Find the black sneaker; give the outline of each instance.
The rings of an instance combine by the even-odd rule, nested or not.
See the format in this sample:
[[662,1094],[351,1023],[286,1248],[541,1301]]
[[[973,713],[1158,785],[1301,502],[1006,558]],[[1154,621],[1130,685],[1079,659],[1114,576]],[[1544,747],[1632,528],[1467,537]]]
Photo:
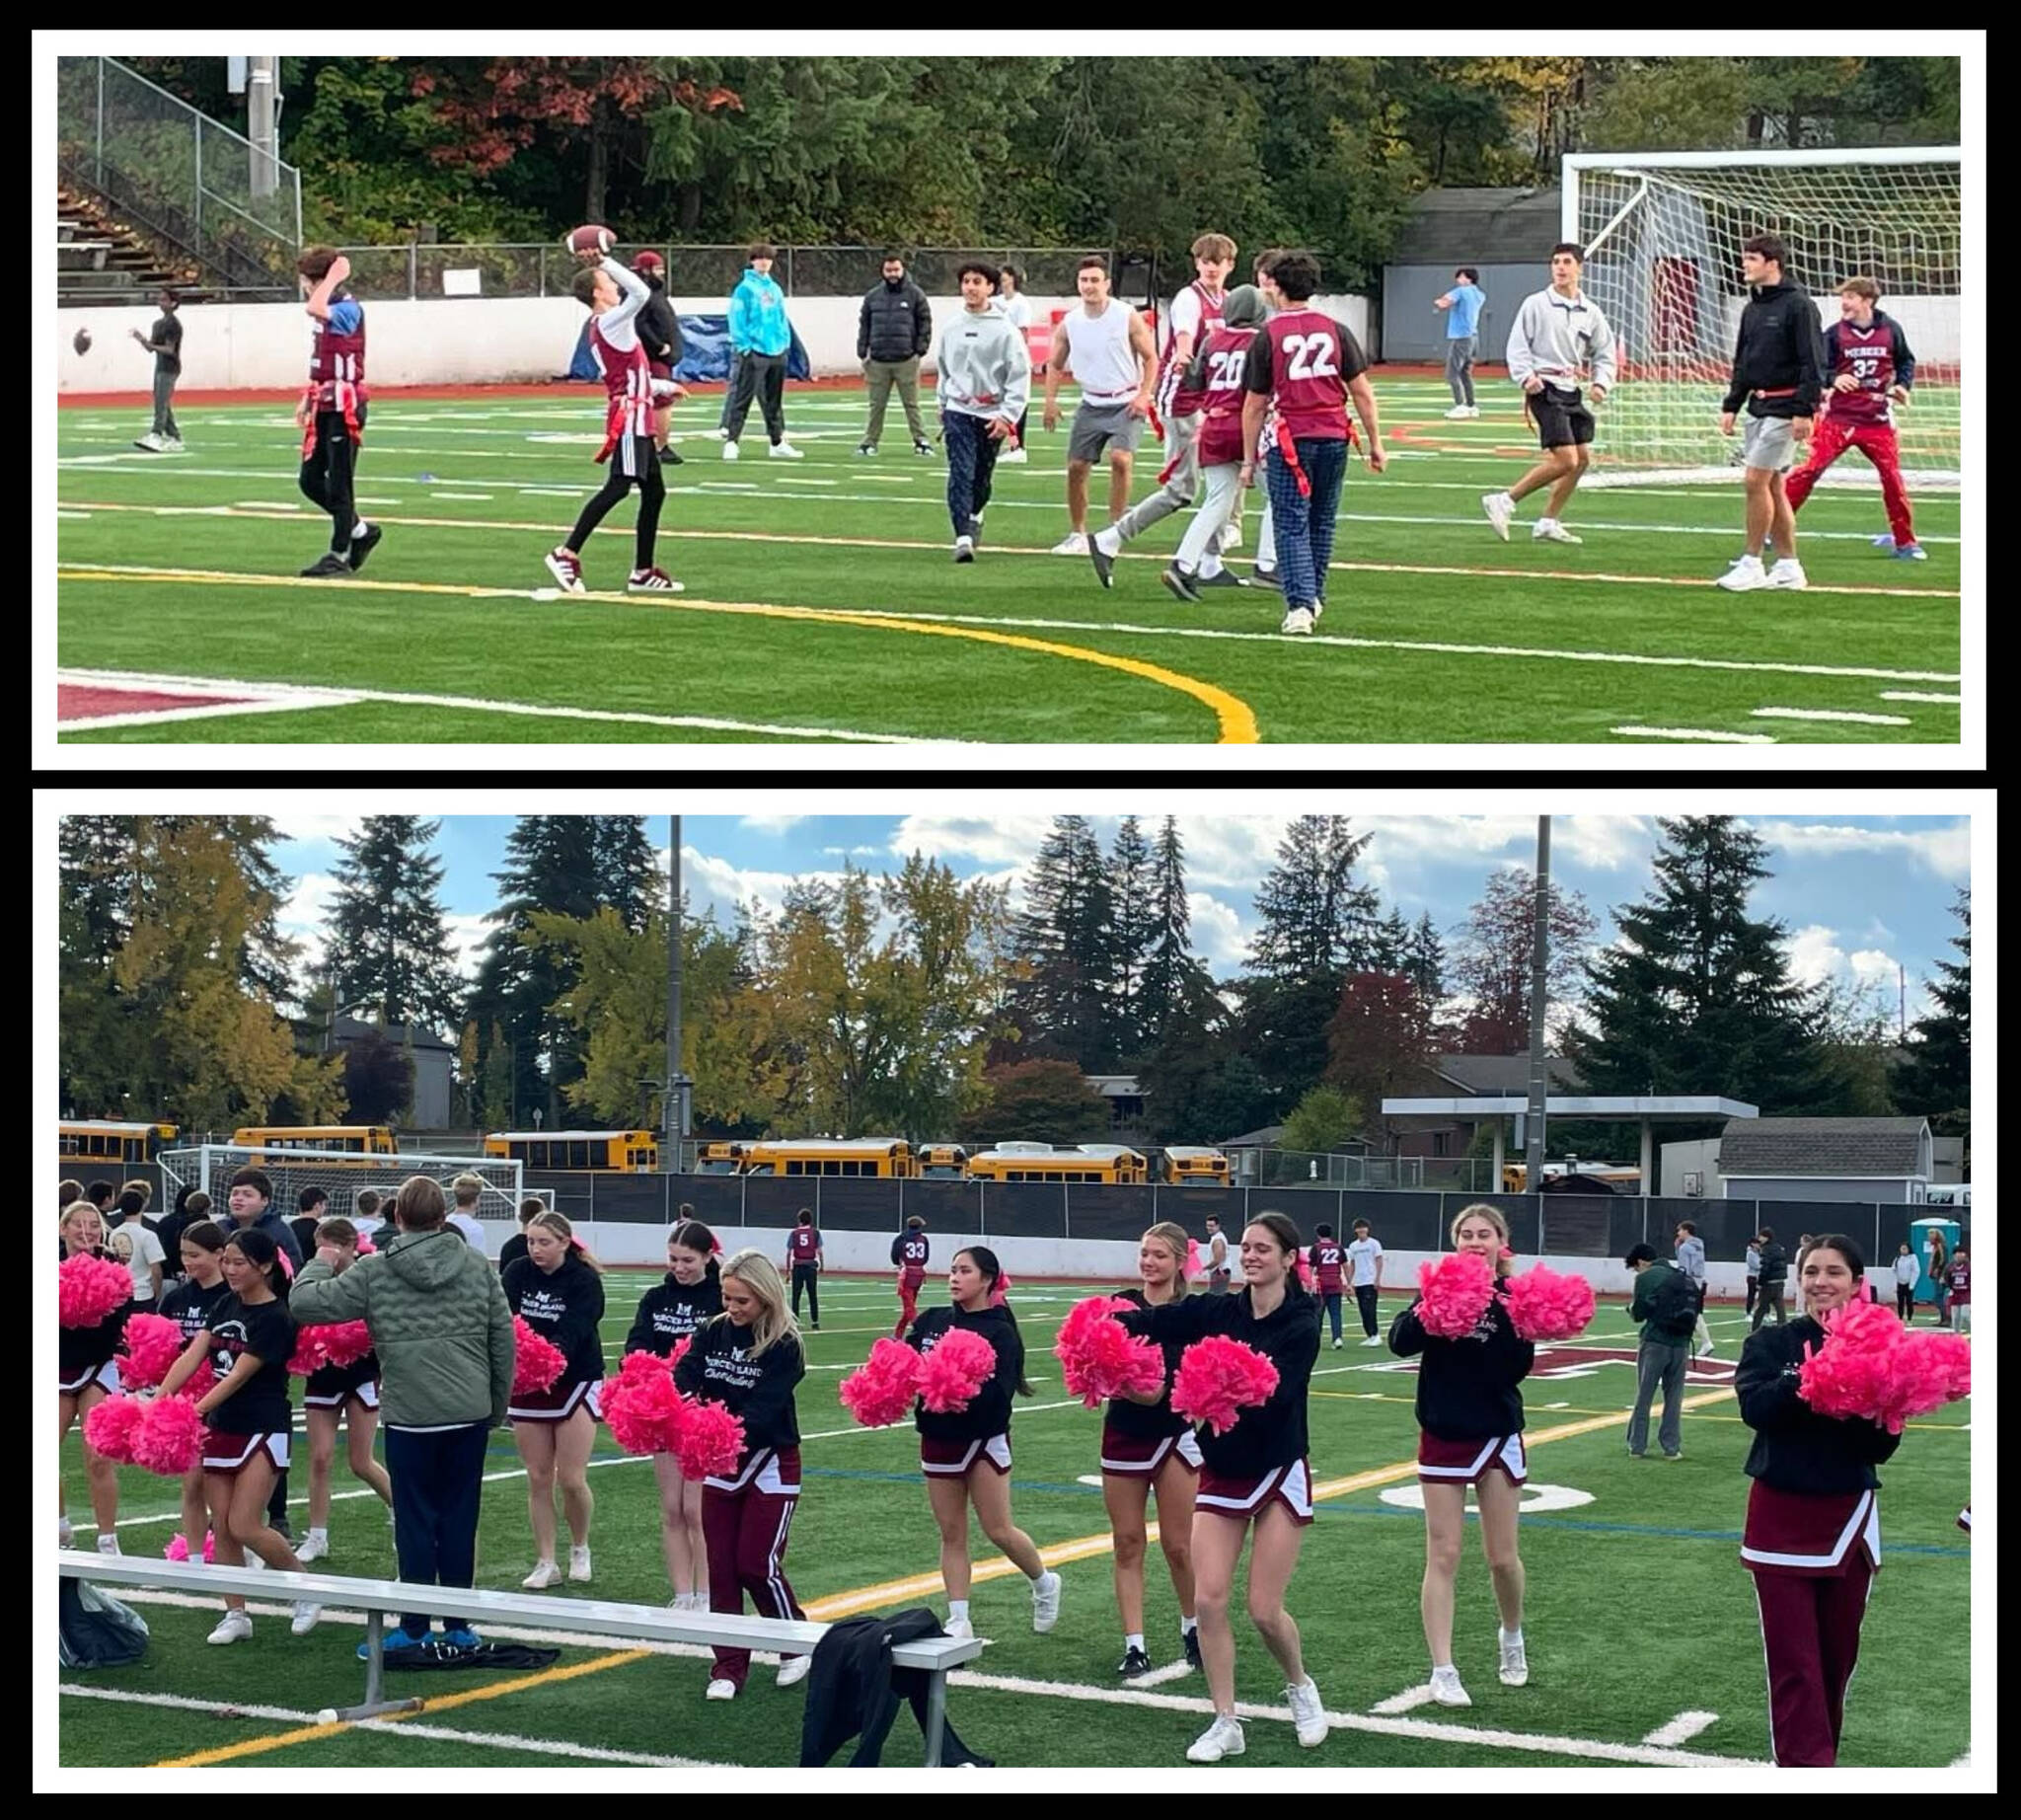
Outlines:
[[1146,1651],[1140,1647],[1129,1646],[1116,1670],[1121,1677],[1133,1679],[1151,1672],[1152,1664]]
[[1096,536],[1089,536],[1088,545],[1089,560],[1103,588],[1112,588],[1112,573],[1114,558],[1102,550]]
[[1241,588],[1249,584],[1224,567],[1210,576],[1196,575],[1194,585],[1198,588]]
[[1281,585],[1276,568],[1265,568],[1258,566],[1251,569],[1250,585],[1265,587],[1282,592]]
[[1204,1666],[1201,1655],[1197,1625],[1195,1629],[1183,1632],[1183,1639],[1185,1659],[1189,1668],[1200,1669]]
[[854,453],[861,457],[873,457],[876,453],[874,444],[865,442],[858,444]]
[[348,555],[348,566],[353,572],[362,569],[367,558],[383,538],[383,529],[377,525],[368,525],[362,536],[354,537],[351,542]]
[[668,465],[683,465],[686,458],[670,446],[660,451],[662,462]]
[[1179,599],[1187,602],[1198,603],[1202,598],[1197,589],[1195,578],[1187,575],[1175,566],[1169,566],[1160,573],[1160,581]]
[[914,443],[915,453],[920,456],[929,457],[933,455],[934,449],[931,443],[923,439],[916,439]]
[[348,577],[352,572],[351,567],[344,557],[329,551],[315,564],[299,571],[302,576],[316,578]]

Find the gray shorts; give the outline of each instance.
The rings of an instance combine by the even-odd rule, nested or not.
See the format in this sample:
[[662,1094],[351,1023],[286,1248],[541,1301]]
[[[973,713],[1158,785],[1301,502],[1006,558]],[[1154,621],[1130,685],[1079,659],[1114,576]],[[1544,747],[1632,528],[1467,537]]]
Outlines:
[[1782,472],[1792,467],[1795,454],[1795,440],[1792,419],[1780,417],[1759,417],[1749,414],[1743,416],[1744,435],[1744,464],[1747,468]]
[[1092,462],[1100,458],[1106,449],[1110,453],[1133,453],[1138,446],[1148,422],[1148,417],[1131,415],[1127,403],[1110,406],[1096,406],[1084,402],[1078,409],[1071,427],[1069,460]]

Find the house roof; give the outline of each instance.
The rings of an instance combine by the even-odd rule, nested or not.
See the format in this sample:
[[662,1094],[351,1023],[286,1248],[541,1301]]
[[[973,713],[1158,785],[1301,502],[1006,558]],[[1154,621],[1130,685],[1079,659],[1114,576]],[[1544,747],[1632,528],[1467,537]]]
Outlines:
[[[1466,1093],[1485,1096],[1498,1096],[1527,1093],[1529,1085],[1529,1060],[1527,1056],[1485,1056],[1452,1055],[1433,1058],[1434,1071]],[[1561,1057],[1545,1057],[1547,1091],[1578,1093],[1584,1085],[1576,1070]]]
[[1430,265],[1547,264],[1548,250],[1560,237],[1560,197],[1557,190],[1457,188],[1428,190],[1415,198],[1408,227],[1398,240],[1399,257],[1391,264]]
[[[379,1033],[379,1026],[373,1023],[346,1016],[337,1018],[333,1034],[336,1042],[342,1043]],[[432,1031],[416,1025],[412,1032],[412,1046],[417,1050],[434,1050],[453,1051],[454,1045]],[[405,1044],[409,1027],[400,1024],[388,1024],[383,1034],[395,1044]]]
[[1254,1131],[1221,1141],[1218,1147],[1224,1151],[1236,1148],[1281,1148],[1284,1132],[1283,1124],[1260,1128]]
[[1723,1175],[1915,1176],[1921,1173],[1920,1143],[1927,1126],[1921,1117],[1896,1118],[1762,1118],[1730,1122],[1722,1137],[1718,1168]]

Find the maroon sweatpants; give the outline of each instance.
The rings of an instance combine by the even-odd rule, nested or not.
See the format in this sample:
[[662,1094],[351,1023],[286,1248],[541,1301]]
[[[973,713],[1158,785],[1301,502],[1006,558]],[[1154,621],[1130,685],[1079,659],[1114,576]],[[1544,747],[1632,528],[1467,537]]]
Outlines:
[[901,1311],[893,1336],[901,1339],[917,1315],[917,1301],[924,1279],[924,1270],[903,1270],[899,1278],[897,1291],[901,1305]]
[[1765,1649],[1769,1690],[1772,1760],[1780,1767],[1830,1767],[1835,1764],[1846,1691],[1856,1665],[1860,1632],[1874,1571],[1864,1553],[1856,1544],[1849,1552],[1845,1574],[1812,1576],[1762,1571],[1754,1574]]
[[[743,1489],[729,1491],[706,1481],[703,1502],[703,1523],[710,1576],[711,1608],[715,1613],[741,1614],[746,1591],[760,1616],[778,1619],[805,1619],[782,1567],[792,1515],[796,1504],[800,1466],[796,1450],[771,1455],[766,1465],[742,1475]],[[718,1646],[714,1651],[713,1677],[729,1680],[741,1688],[748,1675],[749,1651]],[[760,1488],[767,1481],[796,1487],[786,1496]]]

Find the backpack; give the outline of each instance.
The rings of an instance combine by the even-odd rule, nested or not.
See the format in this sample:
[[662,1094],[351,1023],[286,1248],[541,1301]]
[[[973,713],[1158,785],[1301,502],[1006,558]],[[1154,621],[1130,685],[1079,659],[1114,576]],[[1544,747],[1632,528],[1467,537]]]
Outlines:
[[59,1664],[65,1669],[122,1666],[139,1660],[146,1654],[149,1632],[144,1620],[134,1611],[89,1583],[67,1575],[59,1580]]
[[1649,1324],[1665,1334],[1674,1335],[1689,1334],[1694,1328],[1699,1305],[1695,1284],[1680,1270],[1673,1268],[1668,1270],[1646,1299],[1645,1304],[1649,1311]]

